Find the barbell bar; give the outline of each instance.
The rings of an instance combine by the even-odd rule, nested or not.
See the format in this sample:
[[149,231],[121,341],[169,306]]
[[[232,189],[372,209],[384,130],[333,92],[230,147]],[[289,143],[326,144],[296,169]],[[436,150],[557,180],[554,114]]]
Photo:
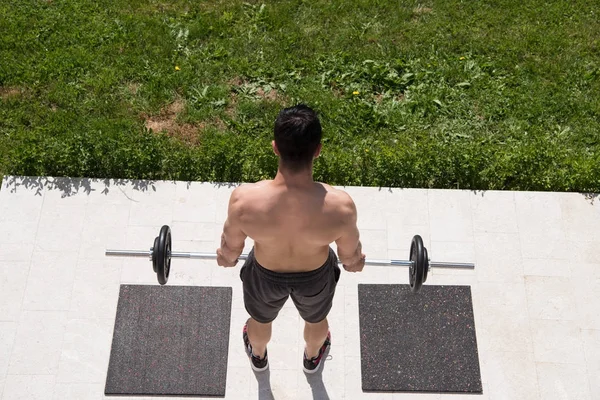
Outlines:
[[[148,251],[140,250],[120,250],[108,249],[104,252],[106,256],[127,257],[139,257],[148,258],[152,261],[154,273],[157,273],[158,282],[162,285],[167,283],[170,272],[170,263],[172,258],[179,258],[212,260],[216,259],[216,254],[203,252],[176,252],[171,250],[172,238],[169,225],[164,225],[155,239],[154,244]],[[418,292],[425,281],[430,268],[469,269],[474,269],[475,265],[471,263],[445,262],[435,262],[429,260],[427,251],[420,236],[416,234],[411,241],[409,260],[366,259],[364,264],[372,266],[400,266],[409,267],[409,284],[413,292]],[[238,260],[247,260],[248,254],[239,255]]]
[[[106,256],[129,257],[151,258],[153,249],[148,250],[114,250],[108,249],[104,252]],[[374,266],[398,266],[409,267],[413,265],[413,261],[407,260],[383,259],[366,259],[364,264]],[[170,254],[171,258],[197,259],[212,260],[216,259],[216,254],[203,252],[171,252]],[[429,261],[429,267],[439,268],[462,269],[474,269],[474,263],[440,262]],[[237,258],[242,261],[248,259],[248,254],[244,253]]]

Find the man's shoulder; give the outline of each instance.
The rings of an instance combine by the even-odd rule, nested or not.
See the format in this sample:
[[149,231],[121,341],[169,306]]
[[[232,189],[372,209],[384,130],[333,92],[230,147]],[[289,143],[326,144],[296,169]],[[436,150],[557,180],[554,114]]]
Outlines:
[[326,202],[331,206],[337,211],[343,214],[354,214],[356,210],[354,202],[350,195],[345,191],[334,187],[328,184],[322,183],[318,183],[327,191]]
[[330,194],[334,195],[336,199],[338,199],[344,201],[350,201],[352,200],[349,194],[345,191],[341,189],[336,188],[326,183],[320,182],[315,182],[320,185]]
[[239,209],[242,208],[247,208],[247,206],[256,203],[257,199],[264,195],[260,189],[264,188],[270,181],[265,180],[254,183],[245,183],[241,185],[236,187],[231,194],[230,199],[230,205],[235,207]]
[[263,187],[268,184],[272,180],[263,180],[253,183],[245,183],[238,186],[233,190],[231,197],[236,198],[242,198],[249,193],[253,192],[256,189]]

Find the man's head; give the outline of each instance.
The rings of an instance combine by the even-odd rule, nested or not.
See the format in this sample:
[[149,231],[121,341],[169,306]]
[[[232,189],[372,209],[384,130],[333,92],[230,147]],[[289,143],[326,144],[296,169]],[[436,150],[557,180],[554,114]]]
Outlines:
[[291,172],[298,172],[310,168],[313,160],[319,154],[321,146],[322,129],[317,115],[312,109],[305,105],[301,104],[296,106],[283,109],[279,114],[275,122],[274,131],[274,150],[280,157],[280,166]]

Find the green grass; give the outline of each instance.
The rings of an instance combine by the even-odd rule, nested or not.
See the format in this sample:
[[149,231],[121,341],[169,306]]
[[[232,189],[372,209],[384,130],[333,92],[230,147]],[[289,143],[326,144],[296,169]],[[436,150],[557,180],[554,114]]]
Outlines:
[[324,129],[324,152],[315,165],[315,178],[335,184],[378,186],[575,191],[600,193],[600,3],[585,1],[500,0],[481,2],[453,0],[403,1],[364,0],[354,1],[327,0],[260,2],[222,1],[59,0],[9,1],[0,4],[0,174],[227,181],[251,181],[275,176],[277,161],[270,148],[273,122],[280,108],[304,101],[319,111]]

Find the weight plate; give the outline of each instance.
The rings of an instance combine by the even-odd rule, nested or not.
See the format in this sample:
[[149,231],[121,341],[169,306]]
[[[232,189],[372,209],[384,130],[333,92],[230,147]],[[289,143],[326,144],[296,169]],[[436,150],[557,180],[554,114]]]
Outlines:
[[422,239],[419,235],[415,235],[412,240],[410,250],[410,259],[413,263],[409,269],[409,281],[411,289],[415,293],[419,291],[423,283],[426,251],[424,247]]
[[164,225],[161,229],[158,238],[158,243],[155,249],[156,253],[157,273],[158,282],[162,285],[166,284],[168,280],[170,270],[171,252],[171,231],[169,225]]
[[165,273],[165,284],[168,279],[170,272],[171,257],[172,247],[172,240],[170,228],[169,230],[167,244],[167,255]]
[[157,252],[159,237],[157,236],[154,241],[154,244],[152,250],[152,263],[154,272],[157,273],[158,269],[157,268],[157,256],[156,258]]
[[423,278],[422,282],[424,283],[426,282],[429,270],[429,261],[427,249],[424,246],[424,263],[425,263],[423,271]]

